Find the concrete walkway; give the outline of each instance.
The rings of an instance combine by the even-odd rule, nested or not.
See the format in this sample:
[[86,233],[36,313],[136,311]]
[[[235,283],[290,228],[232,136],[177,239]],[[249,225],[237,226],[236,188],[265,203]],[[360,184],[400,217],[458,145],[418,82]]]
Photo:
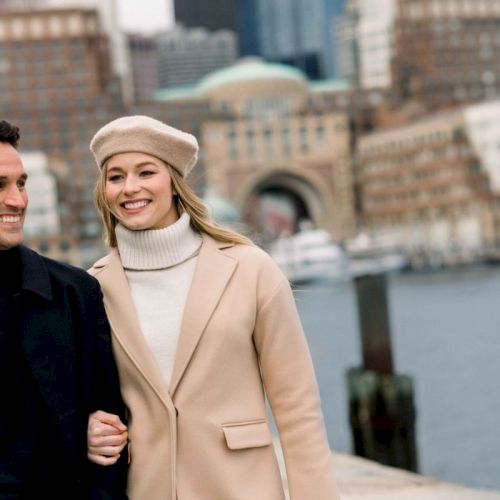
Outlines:
[[342,496],[342,500],[500,500],[500,492],[483,491],[465,488],[416,474],[389,467],[386,467],[370,461],[348,455],[334,454],[335,469],[339,486]]
[[[341,494],[341,500],[500,500],[500,492],[471,489],[444,482],[431,478],[394,468],[383,466],[374,462],[350,455],[334,453],[335,471]],[[275,442],[276,449],[283,477],[284,473],[283,460],[279,444]]]

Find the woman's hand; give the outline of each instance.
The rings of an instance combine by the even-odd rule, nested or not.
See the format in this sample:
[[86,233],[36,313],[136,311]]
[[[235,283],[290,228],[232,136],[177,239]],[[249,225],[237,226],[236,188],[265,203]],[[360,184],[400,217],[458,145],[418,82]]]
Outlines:
[[128,435],[127,428],[121,421],[117,415],[112,414],[99,410],[89,415],[87,435],[87,455],[89,460],[100,465],[111,465],[117,462],[121,452],[127,444]]

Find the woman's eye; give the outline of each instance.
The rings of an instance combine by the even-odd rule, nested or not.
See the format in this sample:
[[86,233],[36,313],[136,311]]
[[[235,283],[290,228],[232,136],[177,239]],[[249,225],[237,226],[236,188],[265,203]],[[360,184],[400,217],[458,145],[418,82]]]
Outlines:
[[145,170],[147,171],[142,171],[140,174],[140,176],[144,177],[145,175],[146,177],[149,176],[154,175],[154,172],[153,171],[149,171]]
[[112,182],[116,182],[122,179],[122,176],[120,175],[113,175],[109,177],[108,176],[108,181]]

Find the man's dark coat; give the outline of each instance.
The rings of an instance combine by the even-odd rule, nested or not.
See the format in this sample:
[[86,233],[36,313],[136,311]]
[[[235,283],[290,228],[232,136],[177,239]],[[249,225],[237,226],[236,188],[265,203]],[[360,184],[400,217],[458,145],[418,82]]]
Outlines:
[[65,460],[71,476],[60,479],[71,484],[80,499],[126,499],[125,492],[127,461],[124,452],[117,465],[106,467],[90,464],[87,459],[86,433],[88,414],[98,409],[117,414],[124,420],[124,407],[120,393],[117,371],[112,355],[109,328],[103,307],[101,291],[97,281],[83,270],[48,259],[21,245],[22,279],[21,291],[15,295],[16,330],[21,337],[22,346],[36,382],[64,446]]

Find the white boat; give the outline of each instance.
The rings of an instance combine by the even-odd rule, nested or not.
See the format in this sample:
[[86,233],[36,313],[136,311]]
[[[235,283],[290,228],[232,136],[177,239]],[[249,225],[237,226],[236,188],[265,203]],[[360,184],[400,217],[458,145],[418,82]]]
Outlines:
[[349,273],[351,277],[369,274],[375,274],[391,272],[400,270],[408,265],[408,258],[400,247],[394,241],[389,238],[380,237],[375,238],[362,233],[353,239],[346,242],[345,246],[349,263]]
[[329,279],[342,280],[348,277],[345,253],[326,230],[306,228],[290,236],[283,236],[273,241],[268,250],[271,256],[291,282],[305,282],[320,279]]

